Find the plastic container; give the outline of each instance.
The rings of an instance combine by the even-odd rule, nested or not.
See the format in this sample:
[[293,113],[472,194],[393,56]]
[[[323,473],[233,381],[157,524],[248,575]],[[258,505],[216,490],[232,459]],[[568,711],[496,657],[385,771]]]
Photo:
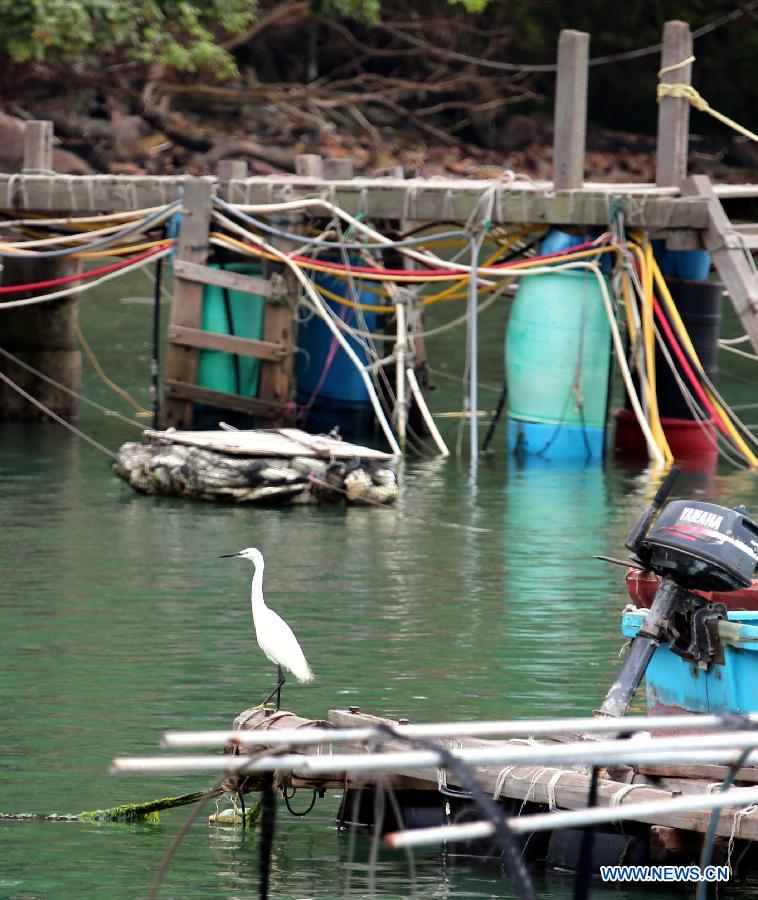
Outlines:
[[[727,621],[717,623],[724,654],[724,665],[713,664],[707,672],[674,653],[666,646],[657,647],[646,673],[647,701],[648,711],[653,714],[687,711],[694,713],[715,713],[726,712],[745,713],[758,712],[758,612],[737,611],[729,612]],[[635,637],[645,619],[647,610],[623,613],[622,632],[625,637]]]
[[[302,352],[297,352],[295,364],[295,376],[299,403],[307,403],[313,398],[314,404],[332,403],[369,404],[367,389],[359,372],[347,354],[337,342],[328,325],[315,313],[308,321],[298,323],[297,345]],[[377,327],[378,315],[375,311],[365,311],[361,314],[354,309],[324,298],[327,305],[348,324],[362,330],[375,331]],[[342,297],[346,296],[347,282],[332,276],[318,275],[315,280],[316,286],[321,286]],[[382,299],[366,290],[359,290],[357,302],[368,305],[379,305],[383,303]],[[347,341],[364,364],[369,361],[368,355],[357,339],[347,335]]]
[[[605,424],[610,350],[610,331],[599,285],[594,275],[579,271],[527,277],[522,280],[515,298],[506,335],[506,375],[509,392],[509,447],[513,452],[519,435],[527,438],[527,453],[540,452],[548,458],[559,459],[602,457],[603,437]],[[559,434],[545,447],[559,425]],[[538,430],[534,425],[549,426]]]
[[[262,339],[265,308],[265,298],[260,295],[220,287],[216,285],[204,286],[201,328],[206,331],[254,339]],[[260,372],[260,360],[223,351],[200,350],[197,384],[218,391],[250,397],[257,397]],[[254,264],[236,263],[223,266],[227,270],[253,276],[260,276],[260,266]]]
[[[722,302],[722,288],[716,284],[678,279],[667,279],[667,285],[706,374],[714,382],[718,371],[718,343],[721,324]],[[660,350],[656,344],[656,356],[657,388],[659,412],[662,417],[692,420],[693,416]],[[676,362],[678,372],[685,382],[689,383],[681,368]]]
[[664,276],[699,281],[706,281],[711,267],[711,256],[709,252],[704,250],[682,251],[668,250],[665,246],[665,240],[656,240],[652,242],[655,258]]

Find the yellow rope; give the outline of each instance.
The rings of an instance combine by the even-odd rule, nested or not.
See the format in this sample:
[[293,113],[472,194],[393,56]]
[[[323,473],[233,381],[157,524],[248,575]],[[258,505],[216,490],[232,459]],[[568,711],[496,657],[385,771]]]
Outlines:
[[645,347],[645,358],[647,379],[648,405],[648,412],[652,433],[667,462],[672,463],[674,458],[666,437],[661,423],[657,399],[657,384],[656,379],[655,356],[654,312],[653,303],[653,275],[652,270],[653,250],[650,242],[646,240],[643,251],[638,256],[641,267],[644,307],[642,319],[643,340]]
[[[657,88],[657,98],[659,103],[663,97],[668,97],[686,100],[695,108],[710,115],[729,127],[751,140],[758,142],[758,134],[751,131],[734,120],[712,108],[708,102],[692,85],[681,83],[666,84],[659,80]],[[691,56],[678,63],[663,68],[658,72],[659,79],[665,74],[687,65],[695,60],[695,56]]]
[[[699,373],[703,373],[703,367],[692,343],[657,262],[653,259],[651,266],[654,278],[663,302],[681,341],[689,353]],[[758,467],[758,459],[739,433],[722,406],[709,390],[705,386],[704,389],[719,417],[740,451],[748,461],[751,467]]]
[[108,377],[102,368],[91,347],[85,338],[78,323],[74,323],[74,327],[75,333],[90,362],[98,375],[104,383],[128,402],[139,416],[149,416],[152,414],[137,402],[129,392],[119,386]]

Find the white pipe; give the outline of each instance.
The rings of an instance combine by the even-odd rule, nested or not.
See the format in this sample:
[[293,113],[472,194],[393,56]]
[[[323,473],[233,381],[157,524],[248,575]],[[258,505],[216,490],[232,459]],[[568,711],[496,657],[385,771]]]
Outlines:
[[[615,807],[607,806],[514,817],[508,819],[507,824],[515,833],[526,834],[563,828],[576,828],[600,824],[632,820],[647,821],[653,816],[720,809],[731,806],[746,807],[758,801],[758,787],[736,788],[720,793],[689,795],[665,800],[631,803]],[[494,826],[488,820],[458,825],[443,826],[390,833],[383,838],[389,846],[396,848],[407,848],[440,843],[488,837],[496,833]]]
[[[640,731],[675,731],[695,728],[702,731],[726,728],[724,718],[714,714],[697,715],[683,714],[666,716],[629,716],[618,719],[607,717],[583,717],[465,722],[451,722],[393,725],[393,730],[403,737],[437,739],[448,739],[466,737],[517,737],[525,735],[587,734],[608,732],[625,733]],[[221,747],[235,742],[244,745],[301,745],[362,741],[379,736],[378,730],[370,724],[332,729],[319,728],[281,729],[277,730],[169,732],[164,735],[163,744],[168,747]],[[758,724],[758,712],[745,715],[746,722]]]
[[405,384],[406,352],[407,336],[405,310],[405,297],[403,292],[396,290],[395,295],[396,331],[396,342],[394,348],[395,357],[396,405],[396,427],[399,445],[404,451],[406,442],[407,409]]
[[[637,762],[656,763],[667,762],[682,763],[686,762],[731,764],[739,750],[752,749],[744,765],[751,764],[757,758],[758,735],[747,737],[741,733],[708,737],[698,736],[689,745],[681,739],[639,741],[635,739],[615,742],[585,742],[577,744],[455,749],[449,752],[463,763],[476,766],[499,765],[535,765],[558,767],[579,764],[606,765]],[[393,771],[444,766],[443,758],[437,750],[410,750],[369,753],[348,753],[331,755],[272,755],[257,757],[246,763],[227,756],[193,756],[133,758],[115,759],[113,765],[113,771],[143,771],[164,772],[221,771],[238,764],[247,771],[294,770],[314,775],[341,772]],[[690,745],[699,749],[688,749]]]
[[420,412],[439,451],[441,456],[449,458],[450,452],[443,439],[429,410],[413,369],[407,367],[406,375],[412,393]]
[[478,462],[478,352],[477,279],[474,274],[478,269],[479,246],[474,236],[470,239],[471,257],[471,268],[472,274],[469,280],[468,303],[468,345],[469,367],[469,400],[470,422],[470,463],[472,470],[476,470]]

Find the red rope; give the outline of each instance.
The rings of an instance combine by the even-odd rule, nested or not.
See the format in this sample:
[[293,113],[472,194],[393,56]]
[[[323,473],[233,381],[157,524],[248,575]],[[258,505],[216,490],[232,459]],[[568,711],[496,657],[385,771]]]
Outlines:
[[0,294],[7,294],[46,288],[86,279],[97,277],[117,270],[150,257],[162,251],[165,247],[158,247],[139,255],[110,265],[79,274],[67,276],[40,282],[17,285],[4,286],[0,287]]

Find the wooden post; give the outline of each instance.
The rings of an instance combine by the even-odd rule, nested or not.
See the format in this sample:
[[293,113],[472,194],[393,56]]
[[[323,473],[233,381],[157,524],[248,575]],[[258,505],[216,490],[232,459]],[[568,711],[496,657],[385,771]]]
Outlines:
[[[3,347],[30,366],[72,390],[78,390],[81,379],[81,355],[77,348],[75,329],[78,296],[74,294],[64,298],[36,305],[0,312],[0,329]],[[4,259],[0,281],[4,286],[51,280],[80,272],[81,263],[64,258],[25,260],[16,257]],[[8,360],[1,360],[0,368],[7,376],[53,411],[67,419],[75,419],[79,408],[77,399]],[[50,121],[29,121],[25,126],[23,172],[50,172],[52,167],[52,147],[53,127]],[[0,418],[19,420],[45,420],[45,415],[9,387],[3,385],[0,389]],[[27,298],[41,291],[24,291],[1,298],[10,301]]]
[[[680,187],[687,175],[687,165],[690,103],[684,98],[664,97],[659,101],[656,167],[656,184],[665,187]],[[683,21],[673,20],[665,23],[663,31],[661,62],[661,69],[677,65],[692,55],[693,43],[689,25]],[[692,66],[691,62],[663,74],[662,82],[666,84],[681,83],[690,85],[691,81]]]
[[295,174],[303,176],[308,176],[316,178],[324,178],[324,170],[322,157],[316,154],[300,154],[295,156]]
[[227,182],[233,179],[247,179],[249,172],[247,160],[237,159],[221,159],[217,165],[217,177],[220,183]]
[[326,180],[349,180],[353,178],[354,174],[354,164],[352,159],[348,158],[327,158],[323,160],[323,178]]
[[[213,181],[203,178],[187,179],[184,191],[183,209],[175,259],[197,264],[205,264],[209,251],[208,243],[212,205]],[[181,387],[176,391],[170,382],[176,382],[180,385],[195,385],[199,360],[197,348],[176,344],[169,342],[166,350],[164,402],[162,408],[162,426],[171,427],[190,428],[193,418],[193,403],[180,395]],[[175,281],[173,301],[171,306],[170,325],[200,329],[202,324],[203,284],[177,277]]]
[[280,424],[286,424],[288,419],[285,406],[292,401],[294,382],[295,321],[294,310],[297,301],[298,287],[295,277],[287,270],[284,274],[274,273],[272,277],[272,296],[267,298],[263,329],[263,341],[275,343],[284,348],[282,357],[274,361],[262,361],[259,381],[258,398],[263,402],[281,405],[283,410],[276,421]]
[[554,124],[554,156],[553,173],[554,189],[559,190],[577,189],[583,187],[585,164],[587,93],[588,86],[589,34],[573,30],[561,30],[558,47]]
[[28,174],[35,173],[48,173],[52,171],[53,125],[52,121],[42,120],[32,120],[25,123],[24,138],[23,172]]

